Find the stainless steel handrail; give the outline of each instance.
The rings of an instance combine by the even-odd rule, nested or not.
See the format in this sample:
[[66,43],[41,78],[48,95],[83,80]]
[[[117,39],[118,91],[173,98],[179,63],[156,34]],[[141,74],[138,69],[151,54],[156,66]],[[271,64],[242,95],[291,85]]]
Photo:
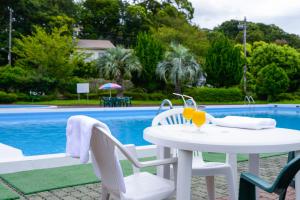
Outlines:
[[165,107],[166,102],[168,104],[170,109],[174,109],[173,108],[172,102],[168,99],[164,99],[161,104],[158,110],[157,114],[159,114],[161,110],[163,107],[164,105]]

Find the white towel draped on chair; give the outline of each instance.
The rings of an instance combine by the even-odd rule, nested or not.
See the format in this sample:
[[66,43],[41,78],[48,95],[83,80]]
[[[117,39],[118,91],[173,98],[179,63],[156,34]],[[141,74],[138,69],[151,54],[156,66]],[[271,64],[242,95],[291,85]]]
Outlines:
[[212,122],[216,125],[226,127],[238,128],[251,129],[256,129],[256,130],[260,129],[275,128],[276,126],[276,122],[274,119],[268,118],[254,118],[250,117],[232,116],[227,116],[223,118],[214,118]]
[[[109,134],[111,134],[109,129],[107,125],[93,118],[86,116],[80,115],[76,115],[78,116],[73,116],[68,119],[66,133],[67,137],[66,150],[66,154],[70,156],[76,158],[80,158],[81,163],[87,163],[89,160],[89,151],[91,148],[92,154],[91,159],[92,157],[94,171],[97,177],[101,179],[103,184],[104,184],[112,190],[126,192],[124,180],[118,177],[123,177],[123,175],[120,164],[117,157],[114,144],[109,140],[103,139],[104,135],[95,134],[95,127],[101,129]],[[116,179],[110,179],[106,176],[111,176],[111,173],[118,174]],[[102,161],[103,165],[99,165]]]
[[134,145],[131,145],[131,150],[124,147],[111,133],[108,127],[103,123],[95,119],[85,116],[73,116],[68,119],[67,130],[67,142],[66,153],[72,157],[80,158],[81,162],[86,163],[89,159],[89,149],[91,152],[92,163],[96,176],[101,177],[102,193],[101,195],[103,200],[111,199],[120,200],[150,200],[155,199],[160,200],[169,198],[175,193],[175,185],[173,181],[167,180],[147,172],[139,172],[138,170],[134,170],[134,174],[124,178],[122,170],[117,156],[116,149],[117,147],[129,161],[133,163],[136,168],[164,165],[168,165],[172,164],[175,171],[176,171],[177,159],[173,158],[143,162],[138,161]]
[[97,125],[104,128],[109,132],[109,129],[106,124],[103,123],[93,118],[87,116],[81,115],[77,115],[69,118],[67,123],[66,134],[67,139],[66,146],[66,154],[72,157],[79,158],[82,163],[87,163],[89,159],[90,142],[92,134],[92,131],[93,127]]

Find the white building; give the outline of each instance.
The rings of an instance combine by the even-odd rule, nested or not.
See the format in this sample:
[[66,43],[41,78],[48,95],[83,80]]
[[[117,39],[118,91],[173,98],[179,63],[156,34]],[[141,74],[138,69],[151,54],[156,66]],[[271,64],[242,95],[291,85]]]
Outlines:
[[79,52],[83,52],[86,53],[90,55],[90,57],[85,60],[90,61],[91,61],[96,59],[102,56],[105,51],[110,48],[114,48],[115,46],[108,40],[93,40],[83,39],[79,39],[77,45],[77,49]]

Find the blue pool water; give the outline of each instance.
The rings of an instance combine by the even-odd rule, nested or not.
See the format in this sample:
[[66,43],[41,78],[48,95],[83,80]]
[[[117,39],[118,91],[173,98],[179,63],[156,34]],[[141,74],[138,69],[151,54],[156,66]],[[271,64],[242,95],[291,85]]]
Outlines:
[[[12,113],[0,114],[0,142],[20,149],[22,150],[24,155],[36,155],[56,153],[61,153],[65,151],[65,147],[66,139],[65,134],[66,122],[68,118],[73,115],[81,114],[90,116],[107,123],[112,132],[122,143],[127,144],[132,143],[136,145],[145,145],[150,144],[143,139],[143,129],[151,125],[152,118],[156,115],[157,110],[123,110],[121,111],[95,111],[73,112],[54,112],[32,113]],[[257,108],[209,108],[205,110],[216,117],[222,117],[228,115],[235,115],[257,117],[267,117],[274,118],[277,122],[277,127],[290,128],[300,130],[300,108],[288,108],[261,107]]]

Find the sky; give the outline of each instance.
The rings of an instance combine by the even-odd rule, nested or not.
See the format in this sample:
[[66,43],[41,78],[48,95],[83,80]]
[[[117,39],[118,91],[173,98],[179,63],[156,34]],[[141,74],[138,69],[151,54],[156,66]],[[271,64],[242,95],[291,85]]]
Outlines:
[[248,21],[257,22],[261,22],[267,24],[274,24],[278,26],[288,33],[292,33],[300,35],[300,0],[190,0],[192,3],[195,10],[193,22],[202,28],[207,28],[211,29],[214,27],[219,25],[223,22],[232,19],[243,20],[245,15]]

